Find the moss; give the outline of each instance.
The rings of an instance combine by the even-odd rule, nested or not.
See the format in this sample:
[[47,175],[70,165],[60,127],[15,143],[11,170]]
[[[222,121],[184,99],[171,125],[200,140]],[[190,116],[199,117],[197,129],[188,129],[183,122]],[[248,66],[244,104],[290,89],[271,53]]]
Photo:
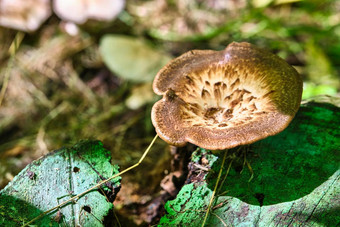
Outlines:
[[[20,226],[34,218],[42,213],[42,211],[27,202],[11,196],[0,194],[0,226]],[[58,223],[46,216],[34,223],[38,226],[58,226]]]

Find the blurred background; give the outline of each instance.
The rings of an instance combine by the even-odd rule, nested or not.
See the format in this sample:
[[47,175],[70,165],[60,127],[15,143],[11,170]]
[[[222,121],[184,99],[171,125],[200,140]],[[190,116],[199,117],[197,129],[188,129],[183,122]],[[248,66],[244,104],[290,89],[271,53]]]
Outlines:
[[[63,146],[70,146],[83,139],[100,139],[112,154],[112,162],[124,169],[137,162],[155,134],[150,118],[150,113],[153,103],[159,98],[153,93],[151,84],[154,76],[169,60],[191,49],[205,49],[222,50],[233,41],[246,41],[277,54],[297,69],[304,79],[303,100],[320,95],[339,96],[340,82],[340,0],[311,0],[307,1],[289,0],[153,0],[142,1],[134,0],[53,0],[0,0],[0,189],[4,187],[17,173],[33,160]],[[123,176],[122,187],[115,204],[119,218],[136,225],[150,222],[150,218],[141,207],[149,202],[159,193],[161,180],[170,170],[170,150],[165,142],[158,139],[150,154],[141,166]]]

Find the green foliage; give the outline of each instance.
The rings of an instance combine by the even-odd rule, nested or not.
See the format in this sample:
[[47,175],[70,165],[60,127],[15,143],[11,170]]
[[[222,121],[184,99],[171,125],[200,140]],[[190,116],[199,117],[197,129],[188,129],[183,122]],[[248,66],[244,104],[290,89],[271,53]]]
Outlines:
[[[103,148],[101,142],[97,141],[83,141],[70,148],[63,148],[53,152],[31,163],[16,176],[0,193],[0,211],[1,215],[0,224],[2,226],[24,224],[36,217],[43,211],[48,210],[95,185],[100,181],[118,173],[118,166],[112,166],[110,162],[111,157],[109,152]],[[35,223],[45,227],[49,222],[53,223],[49,218],[58,219],[58,222],[70,226],[103,226],[104,217],[108,215],[112,211],[113,207],[112,203],[120,186],[120,177],[118,177],[111,182],[101,186],[99,190],[94,190],[86,194],[73,203],[70,202],[59,209],[54,211],[47,217]]]

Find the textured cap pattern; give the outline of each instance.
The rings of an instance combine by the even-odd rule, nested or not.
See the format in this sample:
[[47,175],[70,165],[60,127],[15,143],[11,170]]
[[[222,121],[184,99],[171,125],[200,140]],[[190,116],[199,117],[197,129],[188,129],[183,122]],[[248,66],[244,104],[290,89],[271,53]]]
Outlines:
[[288,126],[298,109],[300,104],[302,92],[302,81],[297,71],[280,58],[273,54],[257,48],[248,43],[232,43],[223,51],[199,50],[190,51],[171,61],[156,75],[153,86],[154,92],[164,97],[154,105],[152,111],[152,121],[159,136],[169,144],[177,146],[182,146],[189,142],[204,148],[214,150],[228,149],[240,145],[249,144],[264,138],[278,133]]

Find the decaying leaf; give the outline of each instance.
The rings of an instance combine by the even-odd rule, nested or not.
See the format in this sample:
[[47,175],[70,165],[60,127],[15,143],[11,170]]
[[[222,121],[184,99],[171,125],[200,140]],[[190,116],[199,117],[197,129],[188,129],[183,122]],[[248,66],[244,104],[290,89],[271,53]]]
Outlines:
[[[14,178],[0,193],[0,226],[24,224],[37,216],[42,212],[50,209],[95,185],[100,181],[112,176],[118,172],[118,166],[112,166],[110,162],[111,157],[109,151],[105,150],[100,141],[83,141],[70,148],[63,148],[53,152],[31,163]],[[104,219],[113,208],[112,202],[120,188],[120,176],[102,186],[98,190],[94,190],[86,194],[75,201],[69,203],[35,223],[41,226],[46,226],[55,222],[63,223],[69,226],[102,226]]]
[[[247,149],[244,157],[240,157],[238,162],[232,157],[239,149],[229,150],[230,154],[227,159],[221,181],[224,177],[230,161],[234,160],[232,167],[214,202],[207,222],[207,226],[314,226],[337,226],[340,222],[340,218],[338,214],[340,209],[340,173],[339,168],[340,138],[340,108],[327,103],[308,102],[302,106],[290,125],[281,133],[240,149]],[[222,155],[212,155],[218,158],[211,167],[215,171],[210,171],[205,180],[197,181],[198,177],[191,175],[188,184],[182,188],[176,199],[167,203],[166,208],[167,214],[161,220],[160,226],[178,225],[185,226],[200,226],[207,208],[216,180],[217,173],[221,167],[221,157],[223,157],[223,150]],[[251,174],[248,168],[252,168],[254,175],[250,182]],[[195,161],[203,160],[196,157]],[[245,160],[249,163],[250,167],[246,164]]]
[[134,110],[139,108],[147,103],[154,101],[156,101],[157,98],[155,94],[153,93],[152,88],[152,84],[150,83],[146,83],[135,87],[132,89],[131,94],[127,99],[125,102],[128,108],[132,109]]
[[152,48],[146,43],[139,39],[121,35],[106,35],[101,39],[100,46],[100,52],[106,65],[107,65],[110,70],[116,73],[121,77],[127,80],[130,80],[140,82],[152,81],[154,77],[160,69],[162,67],[170,60],[169,56],[158,51]]

